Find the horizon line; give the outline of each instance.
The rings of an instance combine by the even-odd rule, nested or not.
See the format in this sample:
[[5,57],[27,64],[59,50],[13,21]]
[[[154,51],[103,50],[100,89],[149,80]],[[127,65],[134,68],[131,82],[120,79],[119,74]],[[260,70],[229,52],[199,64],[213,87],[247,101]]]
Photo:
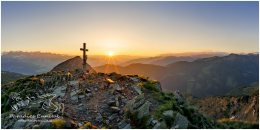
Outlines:
[[[112,56],[133,56],[148,57],[165,56],[179,56],[177,55],[182,56],[197,55],[206,54],[210,54],[217,53],[225,55],[230,54],[252,54],[259,53],[259,51],[257,52],[253,51],[255,52],[232,52],[216,51],[186,51],[182,52],[178,52],[168,53],[163,53],[155,55],[151,56],[153,55],[139,55],[123,54],[116,54]],[[71,56],[78,56],[78,54],[59,53],[55,52],[41,51],[30,51],[16,50],[14,50],[9,51],[1,51],[1,55],[12,52],[16,52],[29,53],[41,53],[58,55]],[[105,54],[87,54],[90,56],[108,56]]]

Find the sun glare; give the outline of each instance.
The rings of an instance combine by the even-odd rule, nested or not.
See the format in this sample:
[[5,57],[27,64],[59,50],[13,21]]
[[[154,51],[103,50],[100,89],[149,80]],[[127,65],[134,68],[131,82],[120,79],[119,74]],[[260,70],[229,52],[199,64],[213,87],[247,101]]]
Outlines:
[[111,50],[109,53],[108,51],[108,56],[111,57],[113,56],[113,52]]

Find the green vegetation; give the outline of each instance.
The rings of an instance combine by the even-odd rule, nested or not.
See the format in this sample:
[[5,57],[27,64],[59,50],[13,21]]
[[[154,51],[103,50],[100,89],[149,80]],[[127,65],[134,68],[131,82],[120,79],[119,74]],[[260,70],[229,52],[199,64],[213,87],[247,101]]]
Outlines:
[[1,109],[1,113],[4,113],[10,110],[11,110],[11,108],[9,104],[9,100],[8,102],[9,98],[7,94],[3,94],[2,96],[1,94],[1,104],[2,102]]
[[[259,124],[254,123],[259,121],[258,114],[259,107],[258,99],[259,95],[258,88],[259,88],[258,83],[257,83],[242,87],[238,87],[232,90],[228,95],[224,96],[215,96],[204,98],[191,99],[190,102],[195,105],[198,106],[201,113],[205,113],[210,117],[211,117],[216,120],[220,119],[218,122],[222,124],[227,128],[252,128]],[[235,116],[235,120],[230,120],[229,118],[233,116]],[[252,114],[252,113],[258,113],[253,115]],[[245,122],[248,121],[250,122]]]
[[247,86],[237,87],[233,89],[228,93],[225,95],[230,96],[244,96],[257,95],[259,91],[259,83],[252,83],[252,84]]
[[66,121],[65,121],[62,119],[54,119],[53,121],[52,119],[52,124],[54,128],[59,129],[66,127],[65,126]]
[[9,95],[13,92],[17,92],[19,93],[21,98],[24,99],[29,95],[32,96],[36,96],[35,89],[37,86],[41,86],[39,84],[39,78],[32,76],[28,77],[22,78],[18,80],[17,80],[13,83],[9,85],[5,85],[1,87],[5,89],[2,89],[1,96],[1,102],[2,104],[1,109],[2,109],[1,113],[7,112],[7,111],[11,110],[11,108],[9,102]]
[[147,121],[149,120],[151,116],[150,115],[142,117],[141,119],[138,119],[137,112],[135,113],[131,113],[133,114],[128,113],[126,114],[129,119],[131,119],[131,124],[135,125],[133,126],[138,126],[138,129],[146,129],[147,127]]
[[157,119],[161,118],[163,112],[167,110],[171,110],[173,109],[179,111],[177,110],[181,110],[177,107],[175,109],[176,103],[176,101],[174,97],[174,94],[170,93],[158,92],[157,93],[153,93],[153,95],[154,99],[158,101],[160,104],[158,108],[156,109],[155,110],[155,116]]
[[225,118],[219,120],[217,121],[225,126],[225,128],[234,129],[259,129],[259,124],[255,123],[245,122],[244,121],[232,120]]
[[[158,101],[160,104],[154,111],[154,115],[156,119],[161,120],[159,119],[164,119],[167,125],[168,126],[169,126],[173,123],[175,119],[174,117],[179,113],[187,118],[189,121],[190,122],[188,128],[223,128],[220,126],[222,125],[215,122],[215,121],[202,114],[198,112],[197,108],[194,107],[190,105],[186,102],[178,102],[175,97],[174,94],[171,93],[155,92],[153,94],[154,99]],[[173,110],[173,118],[167,117],[163,117],[163,112],[167,111],[168,110]]]
[[156,82],[148,80],[146,81],[145,81],[139,84],[138,86],[140,86],[142,88],[146,88],[148,90],[155,92],[159,92],[159,91],[158,87],[157,89],[154,83]]
[[1,84],[5,84],[9,82],[17,80],[17,79],[24,78],[26,75],[21,74],[12,72],[4,71],[2,71],[1,74]]
[[169,102],[171,101],[167,102],[159,106],[155,111],[155,116],[158,120],[159,119],[162,117],[162,113],[167,110],[171,110],[173,106],[173,102]]

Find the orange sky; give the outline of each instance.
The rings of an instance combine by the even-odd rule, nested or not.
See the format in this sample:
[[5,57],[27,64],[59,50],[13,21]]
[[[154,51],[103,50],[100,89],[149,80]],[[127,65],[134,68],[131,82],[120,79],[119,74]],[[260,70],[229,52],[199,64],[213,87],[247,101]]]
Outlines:
[[80,48],[85,41],[89,50],[88,54],[93,55],[105,55],[112,51],[114,55],[132,55],[153,56],[166,53],[189,52],[211,51],[216,52],[226,52],[241,53],[258,52],[259,45],[258,2],[2,2],[2,20],[1,51],[14,51],[18,50],[25,51],[35,51],[50,52],[66,54],[81,55]]

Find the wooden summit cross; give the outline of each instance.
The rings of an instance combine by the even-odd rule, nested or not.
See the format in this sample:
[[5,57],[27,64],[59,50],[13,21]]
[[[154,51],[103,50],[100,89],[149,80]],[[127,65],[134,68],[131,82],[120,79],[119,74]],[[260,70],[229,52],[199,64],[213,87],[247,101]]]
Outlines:
[[81,51],[83,51],[83,71],[87,70],[86,69],[86,62],[87,60],[86,51],[88,51],[88,49],[86,49],[86,43],[83,43],[83,48],[80,48]]

